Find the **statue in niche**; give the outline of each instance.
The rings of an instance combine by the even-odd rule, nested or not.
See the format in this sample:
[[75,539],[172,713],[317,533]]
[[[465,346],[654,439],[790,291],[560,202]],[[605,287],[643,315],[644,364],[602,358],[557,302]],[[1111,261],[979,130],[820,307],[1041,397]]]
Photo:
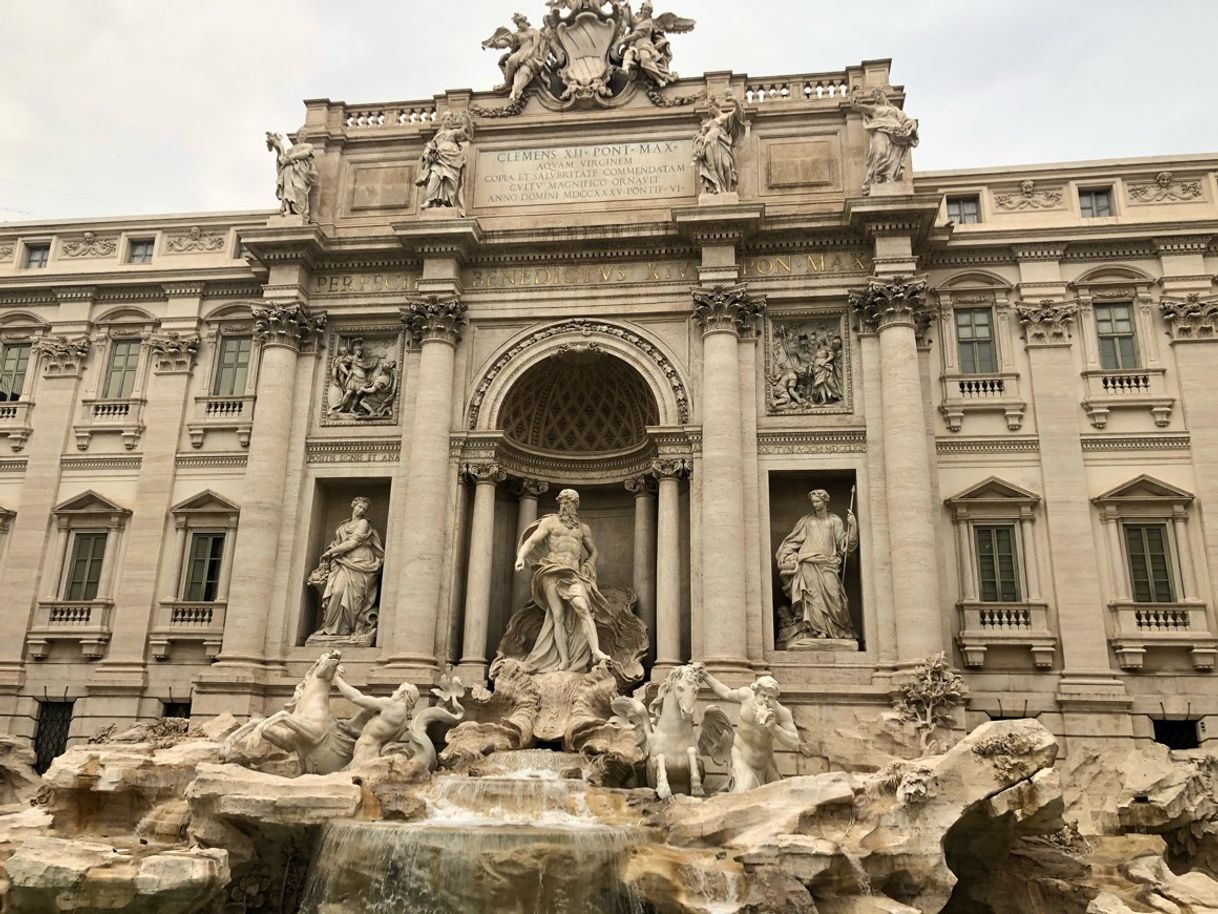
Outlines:
[[384,558],[384,551],[379,535],[366,516],[371,503],[367,498],[359,497],[352,502],[352,517],[337,528],[334,539],[322,556],[318,567],[309,577],[308,582],[321,591],[323,615],[322,627],[310,637],[308,643],[345,643],[370,647],[374,643],[377,629],[379,597],[379,580]]
[[791,323],[775,323],[770,348],[769,397],[771,410],[776,413],[801,413],[845,403],[844,357],[845,347],[839,318]]
[[660,88],[678,79],[678,75],[671,69],[673,54],[667,33],[679,34],[692,31],[696,25],[695,20],[679,17],[669,12],[655,17],[652,3],[643,2],[637,14],[633,14],[629,3],[624,0],[612,0],[614,7],[622,13],[623,34],[617,44],[620,49],[621,70],[630,76],[639,71],[645,74]]
[[298,215],[311,222],[310,194],[318,179],[314,156],[314,145],[307,143],[297,143],[286,149],[284,137],[279,133],[266,132],[267,149],[276,153],[277,163],[277,181],[276,192],[281,208],[281,215]]
[[850,107],[863,115],[864,128],[869,136],[869,148],[866,156],[864,190],[869,192],[872,186],[901,181],[910,150],[919,144],[918,121],[908,116],[889,100],[884,89],[876,87],[869,102],[859,94],[851,95]]
[[802,518],[780,546],[776,556],[780,575],[793,609],[801,613],[804,626],[795,640],[783,646],[789,651],[813,646],[820,640],[858,641],[859,636],[851,619],[844,579],[844,564],[849,555],[857,551],[859,541],[857,523],[852,509],[848,510],[846,522],[829,512],[830,496],[825,490],[815,490],[808,495],[813,511]]
[[540,30],[533,27],[523,14],[517,12],[512,18],[516,32],[502,26],[488,39],[481,44],[484,49],[497,49],[510,51],[500,59],[499,64],[504,76],[504,83],[491,91],[500,94],[508,94],[512,102],[520,101],[528,87],[546,65],[551,45],[547,35]]
[[383,355],[370,352],[363,339],[353,338],[340,345],[331,367],[328,416],[360,420],[391,419],[398,390],[398,375],[396,361]]
[[736,166],[735,147],[744,134],[743,109],[739,101],[729,94],[725,99],[711,98],[710,111],[694,141],[694,161],[698,168],[702,192],[706,194],[734,193],[737,188],[738,178]]
[[[716,760],[730,753],[730,776],[727,792],[742,793],[781,780],[774,758],[775,745],[800,752],[804,750],[792,713],[778,701],[780,690],[778,682],[770,676],[760,677],[752,685],[732,690],[704,669],[701,676],[706,686],[721,700],[737,703],[741,708],[735,730],[720,730],[720,740],[713,750]],[[711,707],[705,713],[710,717]]]
[[468,156],[468,146],[474,136],[474,124],[470,112],[463,111],[447,111],[441,116],[439,130],[424,148],[421,158],[419,177],[415,184],[424,188],[421,209],[454,208],[464,214],[464,179]]
[[526,529],[519,542],[515,571],[522,574],[529,565],[533,568],[532,590],[534,602],[546,611],[545,621],[524,664],[530,672],[586,672],[596,663],[612,661],[611,657],[601,650],[597,628],[598,619],[608,621],[611,607],[597,587],[597,551],[590,527],[578,518],[579,494],[569,488],[558,495],[559,513],[545,516]]

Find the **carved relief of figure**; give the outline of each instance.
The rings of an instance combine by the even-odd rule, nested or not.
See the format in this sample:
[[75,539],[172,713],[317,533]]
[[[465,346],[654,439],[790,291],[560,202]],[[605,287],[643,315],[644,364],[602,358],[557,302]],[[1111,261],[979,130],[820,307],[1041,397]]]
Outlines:
[[368,383],[358,391],[357,406],[357,414],[373,418],[384,418],[391,414],[393,401],[397,394],[397,369],[396,362],[392,360],[380,360]]
[[385,354],[370,351],[370,344],[361,338],[343,340],[331,363],[327,416],[361,420],[392,418],[394,405],[398,391],[398,377],[397,362]]
[[829,511],[830,497],[825,490],[816,490],[808,494],[813,510],[802,518],[780,546],[776,555],[780,575],[793,609],[800,611],[812,639],[859,640],[851,617],[842,574],[844,560],[858,549],[858,529],[853,510],[848,511],[846,522]]
[[276,153],[277,163],[277,182],[276,193],[281,205],[281,215],[300,215],[307,221],[312,221],[310,194],[318,179],[314,156],[314,145],[307,143],[298,143],[286,149],[284,137],[278,133],[266,132],[267,149]]
[[916,147],[919,141],[917,120],[911,118],[890,101],[882,88],[875,88],[870,101],[865,100],[859,95],[852,95],[850,99],[851,108],[863,115],[864,128],[869,135],[869,147],[866,159],[866,175],[863,189],[868,190],[875,185],[895,182],[901,180],[910,149]]
[[422,208],[455,208],[463,212],[464,179],[468,156],[468,144],[472,141],[474,130],[473,120],[468,111],[446,111],[440,119],[440,128],[424,149],[421,158],[419,179],[415,183],[423,189]]
[[694,161],[698,168],[702,193],[711,194],[732,193],[736,191],[738,178],[736,166],[735,147],[744,134],[743,111],[740,102],[729,95],[725,100],[711,99],[710,111],[694,141]]
[[519,101],[534,78],[540,74],[549,54],[550,43],[543,32],[533,27],[524,15],[516,13],[512,18],[516,28],[515,33],[503,26],[481,45],[485,49],[493,48],[510,51],[500,59],[499,64],[504,76],[504,83],[492,90],[499,94],[507,93],[513,102]]
[[731,741],[729,793],[742,793],[778,781],[781,777],[774,760],[775,746],[796,750],[801,748],[801,741],[791,711],[779,703],[780,687],[776,680],[768,676],[759,678],[752,685],[732,690],[703,669],[701,678],[719,700],[735,702],[742,707]]
[[619,0],[614,0],[615,7],[623,13],[624,33],[617,44],[621,50],[621,69],[628,75],[640,70],[661,88],[679,78],[671,69],[673,53],[666,33],[672,32],[678,34],[692,31],[696,24],[694,20],[683,18],[670,13],[654,16],[653,5],[649,1],[642,4],[637,15],[632,13],[629,3]]
[[456,714],[438,706],[415,713],[419,698],[419,690],[411,683],[404,683],[388,698],[366,695],[345,681],[340,672],[334,676],[333,683],[341,695],[361,709],[361,714],[350,721],[351,729],[359,729],[349,768],[356,768],[367,762],[374,761],[398,746],[413,758],[419,761],[425,770],[433,770],[437,765],[437,753],[426,730],[429,725],[436,722],[454,724],[463,720],[464,712],[455,696],[460,681],[447,676],[442,679],[446,700],[452,700]]
[[845,347],[838,320],[819,319],[800,322],[776,322],[770,348],[769,386],[771,409],[775,412],[806,412],[843,403],[846,396],[844,373]]
[[545,516],[526,529],[519,544],[515,570],[521,574],[529,564],[533,566],[533,600],[546,611],[545,621],[525,665],[533,673],[561,671],[585,672],[598,662],[612,660],[600,649],[596,618],[608,618],[611,609],[597,587],[597,550],[590,527],[578,518],[579,496],[572,490],[565,490],[558,495],[559,513]]
[[349,639],[370,642],[376,631],[376,612],[379,596],[379,579],[384,557],[384,550],[378,533],[366,517],[371,501],[360,496],[352,502],[352,517],[337,528],[334,539],[321,557],[319,567],[310,577],[310,583],[322,588],[323,622],[313,637],[320,639]]

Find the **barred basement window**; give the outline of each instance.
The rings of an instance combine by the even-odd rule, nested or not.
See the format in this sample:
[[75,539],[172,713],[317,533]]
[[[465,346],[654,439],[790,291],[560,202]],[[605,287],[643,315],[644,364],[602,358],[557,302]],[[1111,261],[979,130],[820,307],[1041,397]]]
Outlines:
[[1014,525],[974,526],[978,566],[979,597],[982,602],[999,603],[1021,602],[1018,561],[1015,542],[1016,530]]
[[956,309],[955,315],[959,357],[961,372],[967,374],[981,374],[997,372],[997,364],[994,343],[992,310],[986,308],[981,309]]
[[189,720],[191,716],[192,705],[190,701],[184,702],[168,702],[163,702],[163,718],[168,719],[180,719]]
[[1172,573],[1171,556],[1168,543],[1167,524],[1126,524],[1124,530],[1129,568],[1134,600],[1139,603],[1174,603],[1176,588]]
[[74,701],[44,701],[39,703],[39,713],[34,737],[35,769],[39,774],[45,774],[54,760],[65,751],[73,713]]
[[1187,750],[1200,748],[1199,720],[1153,720],[1155,741],[1173,750]]

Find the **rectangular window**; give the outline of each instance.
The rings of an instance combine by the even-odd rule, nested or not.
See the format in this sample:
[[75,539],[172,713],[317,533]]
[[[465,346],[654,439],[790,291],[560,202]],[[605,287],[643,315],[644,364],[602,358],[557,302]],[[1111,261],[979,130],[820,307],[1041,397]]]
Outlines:
[[960,369],[964,374],[975,374],[994,373],[997,369],[993,327],[993,317],[991,309],[957,309],[955,313]]
[[1080,210],[1083,218],[1092,218],[1109,217],[1113,215],[1112,208],[1112,199],[1111,188],[1100,188],[1096,189],[1079,190]]
[[167,701],[163,703],[163,719],[174,719],[189,720],[191,716],[192,706],[192,702],[171,702]]
[[107,538],[107,532],[79,532],[73,538],[64,589],[64,600],[72,602],[96,600],[100,580]]
[[191,542],[184,593],[184,599],[189,602],[215,602],[218,597],[218,585],[225,541],[225,533],[194,533]]
[[252,338],[240,336],[222,337],[219,349],[213,391],[213,395],[231,397],[244,395],[246,389],[252,349]]
[[25,267],[31,269],[40,269],[45,268],[49,265],[50,244],[32,244],[26,246]]
[[39,711],[34,738],[35,762],[35,770],[40,774],[45,774],[54,760],[65,751],[73,714],[74,701],[40,701]]
[[154,239],[139,239],[129,241],[129,250],[128,263],[135,264],[149,264],[153,261]]
[[1105,370],[1116,370],[1138,368],[1132,305],[1126,304],[1114,304],[1112,305],[1096,305],[1095,312],[1097,333],[1099,341],[1101,365]]
[[139,361],[141,344],[140,340],[117,340],[112,344],[102,397],[108,400],[129,398],[133,390]]
[[0,350],[0,401],[16,401],[21,399],[32,346],[28,343],[13,343],[4,345]]
[[980,212],[979,197],[975,196],[947,197],[947,210],[949,220],[957,224],[980,224]]
[[1131,582],[1135,603],[1175,603],[1175,594],[1166,524],[1126,524],[1125,535]]
[[1019,581],[1018,561],[1015,543],[1015,527],[1011,525],[996,526],[976,526],[974,531],[978,563],[979,588],[981,602],[1017,602],[1021,600]]

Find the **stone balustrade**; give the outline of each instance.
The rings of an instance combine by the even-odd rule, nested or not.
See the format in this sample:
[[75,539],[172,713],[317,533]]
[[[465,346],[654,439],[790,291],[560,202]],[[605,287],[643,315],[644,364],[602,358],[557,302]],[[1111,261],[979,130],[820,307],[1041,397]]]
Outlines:
[[33,622],[26,639],[30,657],[35,660],[44,660],[49,656],[51,644],[58,641],[79,643],[82,657],[88,660],[97,660],[104,656],[112,631],[113,602],[109,600],[87,601],[40,601],[36,609]]
[[215,659],[219,654],[222,645],[227,602],[162,601],[158,606],[154,615],[153,625],[149,633],[149,648],[154,659],[162,662],[170,659],[174,643],[190,643],[201,644],[208,659]]
[[99,433],[117,433],[121,436],[125,449],[134,450],[144,429],[143,416],[145,400],[140,398],[84,400],[82,420],[73,428],[77,449],[83,451],[88,450],[92,437]]
[[1166,368],[1140,368],[1124,370],[1090,370],[1083,373],[1087,388],[1087,395],[1083,405],[1093,426],[1098,429],[1106,429],[1111,410],[1138,410],[1149,411],[1157,428],[1170,426],[1175,400],[1168,393],[1166,386]]
[[1042,602],[990,603],[964,601],[958,604],[961,618],[961,629],[957,639],[966,666],[973,669],[983,668],[988,650],[994,648],[1015,647],[1029,650],[1038,669],[1052,668],[1056,654],[1057,640],[1049,626],[1048,605]]
[[1218,637],[1210,629],[1205,605],[1197,602],[1179,603],[1142,603],[1121,601],[1109,604],[1114,620],[1115,635],[1112,641],[1119,665],[1126,670],[1142,670],[1146,651],[1157,648],[1182,647],[1189,649],[1191,662],[1196,670],[1206,672],[1213,670],[1218,659]]
[[1020,375],[1014,372],[999,372],[983,374],[967,374],[951,373],[941,376],[943,399],[940,409],[951,432],[961,432],[967,415],[974,413],[1003,413],[1010,431],[1019,431],[1022,427],[1028,404],[1020,389]]
[[195,398],[194,418],[187,425],[192,447],[201,448],[208,433],[225,431],[234,432],[241,448],[248,448],[252,431],[255,401],[255,396],[204,396]]
[[24,449],[25,444],[32,430],[31,423],[32,402],[0,402],[0,436],[7,437],[11,448],[15,452],[19,452]]

